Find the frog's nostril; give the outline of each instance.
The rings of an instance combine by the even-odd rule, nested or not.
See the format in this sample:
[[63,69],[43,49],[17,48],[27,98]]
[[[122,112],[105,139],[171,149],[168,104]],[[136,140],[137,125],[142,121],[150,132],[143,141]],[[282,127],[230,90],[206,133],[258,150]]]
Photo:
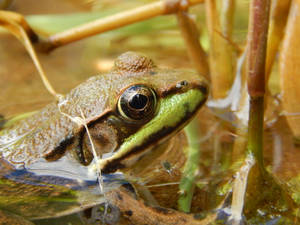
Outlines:
[[184,87],[188,86],[188,82],[186,80],[182,80],[184,81],[181,81],[176,84],[176,88],[180,89]]

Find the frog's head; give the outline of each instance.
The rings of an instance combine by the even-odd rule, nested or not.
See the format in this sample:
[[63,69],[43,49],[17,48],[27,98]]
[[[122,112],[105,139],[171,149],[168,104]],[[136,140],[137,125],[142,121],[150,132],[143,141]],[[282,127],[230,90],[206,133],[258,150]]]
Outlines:
[[[116,61],[113,69],[110,73],[92,78],[72,91],[67,97],[71,103],[76,99],[76,105],[64,109],[68,114],[73,116],[80,115],[79,111],[83,110],[96,151],[103,158],[100,161],[102,172],[107,173],[113,172],[119,169],[127,168],[148,152],[154,146],[162,142],[185,126],[193,117],[206,100],[207,96],[207,84],[203,78],[196,73],[190,70],[179,70],[156,67],[152,61],[143,55],[131,52],[127,52],[118,57]],[[88,139],[86,132],[82,126],[81,136],[82,134],[82,147],[77,153],[78,158],[81,163],[85,165],[89,165],[93,158],[90,141]]]

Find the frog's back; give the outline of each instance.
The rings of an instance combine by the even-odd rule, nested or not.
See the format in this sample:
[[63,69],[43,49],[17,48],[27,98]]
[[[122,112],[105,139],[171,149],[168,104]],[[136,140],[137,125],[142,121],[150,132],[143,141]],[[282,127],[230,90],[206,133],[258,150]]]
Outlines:
[[[104,91],[103,86],[107,85],[107,81],[101,76],[97,76],[91,78],[74,89],[67,95],[65,97],[62,102],[49,104],[41,110],[26,118],[17,121],[8,127],[0,131],[0,150],[1,158],[6,160],[12,164],[22,166],[33,162],[42,158],[48,158],[53,161],[50,154],[54,151],[64,151],[61,146],[72,144],[76,135],[83,128],[71,120],[70,117],[81,117],[82,113],[87,120],[93,120],[105,111],[108,105],[109,91]],[[56,158],[60,154],[55,154]]]

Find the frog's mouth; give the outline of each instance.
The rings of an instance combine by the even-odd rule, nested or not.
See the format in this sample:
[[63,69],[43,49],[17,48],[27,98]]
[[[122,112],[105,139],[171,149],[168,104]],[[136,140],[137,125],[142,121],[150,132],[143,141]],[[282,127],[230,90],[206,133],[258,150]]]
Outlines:
[[198,110],[204,103],[207,96],[201,87],[188,90],[183,93],[178,93],[161,99],[160,107],[156,116],[137,132],[125,139],[115,154],[108,158],[100,160],[100,167],[103,173],[111,173],[116,171],[116,170],[129,167],[145,154],[150,151],[153,146],[161,143],[184,127],[196,114]]

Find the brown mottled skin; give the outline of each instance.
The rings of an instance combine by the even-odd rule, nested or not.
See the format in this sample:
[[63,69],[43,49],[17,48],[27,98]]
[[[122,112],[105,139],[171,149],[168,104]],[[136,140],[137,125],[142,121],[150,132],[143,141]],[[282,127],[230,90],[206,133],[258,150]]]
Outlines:
[[[26,189],[31,190],[26,195],[36,198],[35,194],[44,197],[41,204],[38,199],[29,204],[25,197],[24,200],[28,207],[16,209],[18,200],[10,207],[10,211],[30,219],[35,217],[40,212],[33,210],[39,207],[43,211],[41,217],[48,213],[55,215],[57,208],[53,202],[47,206],[47,197],[53,196],[73,199],[73,192],[68,192],[68,186],[48,186],[44,187],[18,183],[5,178],[4,175],[22,169],[26,169],[38,162],[48,163],[64,157],[79,167],[87,166],[90,161],[75,160],[78,152],[87,158],[91,157],[91,148],[84,126],[73,122],[69,117],[75,118],[84,116],[98,154],[117,151],[124,140],[143,126],[150,118],[141,122],[126,121],[120,117],[116,107],[118,98],[124,89],[134,84],[143,84],[154,89],[159,99],[192,88],[198,88],[205,93],[207,85],[202,78],[193,72],[186,70],[161,69],[156,67],[151,60],[144,56],[133,52],[128,52],[123,54],[115,61],[115,65],[111,72],[93,77],[72,90],[61,100],[48,105],[31,116],[16,122],[9,127],[5,127],[0,132],[0,209],[7,208],[1,204],[1,199],[7,196],[14,197],[18,191],[19,197],[23,198],[22,191]],[[0,224],[4,224],[6,218],[1,210]],[[188,85],[178,88],[178,84],[188,81]],[[64,169],[64,164],[61,164],[59,169]]]
[[121,189],[114,190],[108,193],[107,196],[110,203],[118,207],[122,213],[123,217],[127,219],[126,223],[123,224],[129,224],[142,225],[146,224],[151,225],[201,225],[214,224],[215,219],[216,219],[214,215],[208,216],[204,219],[201,220],[197,219],[197,215],[193,214],[188,214],[171,209],[164,208],[160,207],[156,207],[147,205],[143,200],[139,200],[135,198],[124,188],[119,188]]

